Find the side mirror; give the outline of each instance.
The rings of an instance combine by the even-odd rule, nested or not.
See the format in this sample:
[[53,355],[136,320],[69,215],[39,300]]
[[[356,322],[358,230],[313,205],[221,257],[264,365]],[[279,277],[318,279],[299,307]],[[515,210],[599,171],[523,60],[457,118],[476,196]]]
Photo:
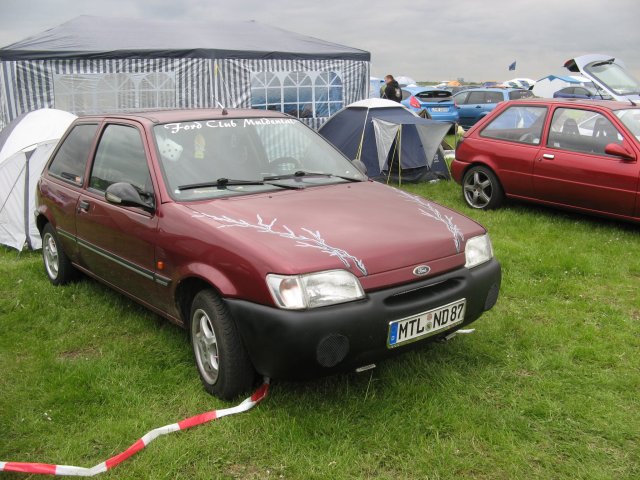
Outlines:
[[365,175],[367,175],[367,168],[365,164],[360,160],[359,159],[356,159],[352,160],[352,163],[359,171]]
[[635,155],[627,150],[623,145],[612,143],[605,146],[605,154],[615,156],[627,161],[636,161]]
[[137,207],[149,212],[154,212],[154,206],[149,202],[145,202],[137,191],[130,183],[123,182],[119,182],[111,185],[106,189],[105,198],[109,203],[125,206]]

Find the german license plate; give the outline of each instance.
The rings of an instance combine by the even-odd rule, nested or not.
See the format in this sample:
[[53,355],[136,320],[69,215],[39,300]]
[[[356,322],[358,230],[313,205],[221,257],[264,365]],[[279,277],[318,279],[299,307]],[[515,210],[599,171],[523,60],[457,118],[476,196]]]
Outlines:
[[436,112],[440,113],[449,111],[449,108],[443,107],[437,107],[430,109],[434,112]]
[[463,322],[465,313],[466,299],[461,299],[451,303],[423,313],[406,318],[389,322],[388,347],[391,348],[423,338],[430,336],[438,332],[449,328]]

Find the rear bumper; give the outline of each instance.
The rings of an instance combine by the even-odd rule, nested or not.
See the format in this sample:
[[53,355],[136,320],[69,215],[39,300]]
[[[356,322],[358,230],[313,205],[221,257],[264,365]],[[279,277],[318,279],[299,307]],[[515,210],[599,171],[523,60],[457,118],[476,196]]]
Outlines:
[[[472,269],[461,268],[439,276],[401,286],[368,293],[366,298],[356,302],[304,311],[288,311],[235,299],[226,299],[254,366],[261,375],[282,379],[303,379],[362,367],[442,337],[474,321],[485,311],[493,307],[497,300],[501,281],[501,265],[495,259]],[[465,297],[467,302],[464,322],[425,339],[390,349],[386,346],[390,322],[424,312],[455,301]]]

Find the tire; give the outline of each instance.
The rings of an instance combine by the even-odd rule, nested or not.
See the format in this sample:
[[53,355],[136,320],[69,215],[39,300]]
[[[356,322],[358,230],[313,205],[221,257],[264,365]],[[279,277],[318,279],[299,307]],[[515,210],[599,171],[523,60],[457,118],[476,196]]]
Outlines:
[[201,291],[194,297],[191,308],[189,320],[189,335],[194,355],[196,366],[205,390],[212,395],[225,400],[230,400],[248,391],[255,385],[256,373],[252,365],[235,324],[223,301],[210,288]]
[[42,231],[42,252],[45,271],[50,281],[54,285],[64,285],[74,280],[77,276],[77,272],[71,263],[65,252],[54,228],[50,223],[47,223]]
[[471,208],[484,210],[495,209],[501,206],[504,199],[504,191],[497,177],[489,168],[482,166],[473,166],[464,175],[462,183],[462,191],[465,201]]

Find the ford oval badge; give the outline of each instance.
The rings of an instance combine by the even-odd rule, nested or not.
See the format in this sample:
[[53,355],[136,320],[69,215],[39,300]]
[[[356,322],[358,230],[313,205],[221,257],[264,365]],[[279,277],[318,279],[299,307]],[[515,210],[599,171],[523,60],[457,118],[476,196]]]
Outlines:
[[431,269],[429,266],[425,265],[419,265],[413,269],[413,274],[417,276],[423,276],[427,275],[430,271]]

